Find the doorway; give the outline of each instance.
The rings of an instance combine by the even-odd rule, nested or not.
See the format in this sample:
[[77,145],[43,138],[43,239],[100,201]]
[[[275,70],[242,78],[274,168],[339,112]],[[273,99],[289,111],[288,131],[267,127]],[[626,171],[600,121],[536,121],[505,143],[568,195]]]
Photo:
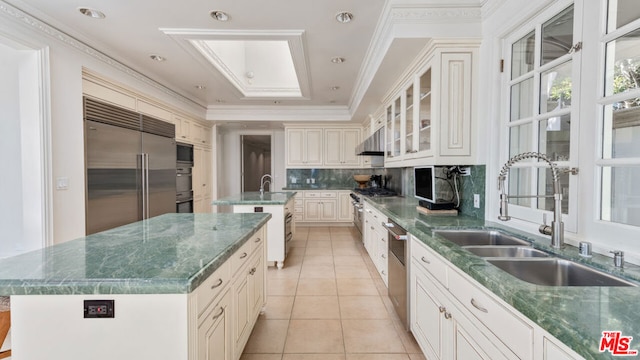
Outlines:
[[[272,174],[271,149],[271,135],[241,135],[242,184],[242,192],[259,191],[261,177],[266,174]],[[265,190],[272,191],[273,181],[265,187]]]

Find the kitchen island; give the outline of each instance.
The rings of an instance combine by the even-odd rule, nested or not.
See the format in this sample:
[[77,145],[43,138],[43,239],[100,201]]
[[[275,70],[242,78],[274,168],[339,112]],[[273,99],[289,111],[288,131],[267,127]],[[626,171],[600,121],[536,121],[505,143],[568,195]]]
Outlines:
[[238,359],[259,314],[265,304],[265,228],[271,214],[166,214],[0,261],[0,295],[11,295],[13,359],[210,359],[215,354],[217,358]]
[[[479,350],[484,343],[492,353],[489,358],[550,359],[591,359],[614,358],[613,353],[599,349],[603,332],[621,332],[621,336],[634,337],[628,349],[639,350],[640,325],[640,287],[576,286],[550,286],[536,285],[518,279],[434,232],[442,229],[455,230],[482,229],[497,230],[531,242],[533,248],[540,249],[558,258],[567,259],[640,284],[640,266],[626,263],[624,268],[615,268],[611,258],[596,254],[589,258],[579,256],[577,247],[567,246],[563,249],[552,249],[549,237],[534,235],[508,227],[503,224],[467,216],[428,216],[416,212],[417,200],[407,197],[393,197],[385,198],[365,197],[365,201],[407,230],[411,235],[411,280],[418,303],[414,302],[411,328],[423,349],[430,346],[426,343],[432,340],[435,351],[452,351],[446,347],[454,332],[466,340],[474,337],[469,335],[472,331],[479,330],[474,347]],[[468,348],[455,350],[458,358],[475,358],[465,353]],[[420,323],[435,327],[442,326],[441,331],[421,328]],[[423,274],[428,282],[412,281],[422,277],[415,274]],[[421,342],[421,333],[430,333],[430,337]],[[438,305],[431,311],[429,300]],[[425,263],[428,270],[418,269]],[[495,336],[493,343],[485,339]],[[454,347],[463,343],[455,340]],[[432,353],[425,351],[427,358]],[[429,294],[425,298],[418,294]],[[436,286],[428,287],[429,282]],[[417,291],[421,288],[428,292]],[[441,301],[449,301],[448,305]]]
[[257,213],[262,212],[269,213],[273,216],[269,222],[268,232],[267,253],[267,261],[274,264],[280,269],[284,267],[284,261],[288,252],[293,235],[295,231],[295,222],[293,216],[293,202],[296,192],[291,190],[290,192],[246,192],[218,199],[212,202],[212,205],[225,206],[232,206],[233,213]]

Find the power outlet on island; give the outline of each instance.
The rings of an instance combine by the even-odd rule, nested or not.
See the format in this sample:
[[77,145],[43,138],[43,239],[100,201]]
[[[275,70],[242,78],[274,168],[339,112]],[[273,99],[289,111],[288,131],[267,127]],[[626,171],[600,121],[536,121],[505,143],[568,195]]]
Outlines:
[[84,318],[115,318],[115,311],[114,300],[84,300]]
[[480,208],[480,199],[479,194],[473,194],[473,204],[474,208]]

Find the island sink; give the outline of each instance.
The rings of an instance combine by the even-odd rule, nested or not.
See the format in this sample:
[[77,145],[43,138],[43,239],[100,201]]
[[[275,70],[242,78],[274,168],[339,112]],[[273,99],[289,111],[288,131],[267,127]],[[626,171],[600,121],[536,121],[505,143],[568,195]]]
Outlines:
[[485,258],[503,258],[507,257],[509,258],[516,257],[514,258],[547,257],[550,256],[543,251],[535,249],[531,247],[515,246],[502,246],[486,245],[484,246],[463,246],[464,249],[478,256]]
[[487,261],[515,277],[524,281],[538,285],[553,286],[637,286],[637,285],[622,279],[568,260],[553,258],[530,258],[526,259],[520,258],[496,258],[494,259],[487,259]]

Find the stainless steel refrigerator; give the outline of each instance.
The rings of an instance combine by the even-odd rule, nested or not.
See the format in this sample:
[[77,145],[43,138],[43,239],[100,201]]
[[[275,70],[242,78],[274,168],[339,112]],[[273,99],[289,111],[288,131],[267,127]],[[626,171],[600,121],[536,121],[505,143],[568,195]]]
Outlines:
[[86,233],[91,234],[166,213],[176,212],[176,159],[175,126],[166,122],[84,97],[85,149],[86,186]]

